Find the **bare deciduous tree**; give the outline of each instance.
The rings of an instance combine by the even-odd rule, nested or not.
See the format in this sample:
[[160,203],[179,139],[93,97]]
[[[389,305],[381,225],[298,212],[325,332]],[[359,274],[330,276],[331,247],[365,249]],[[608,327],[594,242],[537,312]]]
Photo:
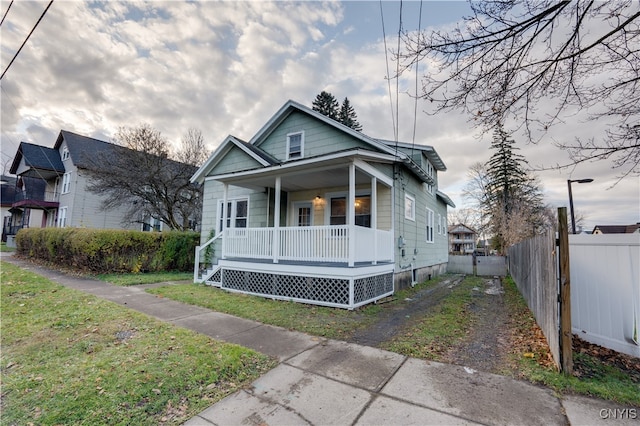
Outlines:
[[622,0],[609,2],[589,0],[563,1],[494,0],[470,2],[473,14],[453,30],[406,34],[406,51],[399,55],[407,69],[429,58],[429,71],[425,77],[422,97],[433,103],[435,113],[456,109],[466,111],[483,131],[491,130],[497,123],[511,122],[520,125],[531,142],[538,142],[550,127],[581,111],[588,113],[590,119],[606,122],[606,132],[591,139],[555,143],[571,155],[571,163],[558,165],[562,167],[593,160],[609,160],[621,177],[640,174],[640,57],[640,1]]
[[[150,217],[156,218],[172,229],[187,230],[193,227],[194,223],[199,223],[202,206],[202,187],[191,183],[190,179],[197,169],[197,162],[203,159],[207,152],[199,153],[195,151],[205,148],[201,133],[191,129],[184,138],[182,148],[174,155],[167,140],[147,123],[133,128],[121,127],[115,137],[113,148],[96,154],[92,159],[91,179],[88,187],[90,191],[104,195],[103,209],[111,209],[126,206],[125,222],[141,222]],[[180,158],[186,162],[177,161],[171,158]]]

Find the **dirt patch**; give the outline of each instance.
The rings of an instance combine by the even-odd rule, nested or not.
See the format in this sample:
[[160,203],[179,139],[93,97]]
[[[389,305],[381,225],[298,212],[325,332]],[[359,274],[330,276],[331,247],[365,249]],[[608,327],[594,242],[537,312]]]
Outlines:
[[373,347],[380,347],[382,343],[391,341],[395,335],[414,324],[414,322],[420,319],[449,295],[454,287],[458,285],[463,279],[463,275],[456,275],[439,283],[435,286],[420,290],[409,298],[405,299],[404,303],[396,305],[379,313],[376,321],[368,327],[357,331],[348,341],[350,342]]
[[475,287],[472,291],[472,301],[467,308],[474,316],[473,325],[466,339],[459,344],[450,348],[443,356],[442,361],[466,366],[481,371],[496,373],[500,373],[508,363],[510,332],[507,326],[509,317],[504,298],[504,291],[500,278],[484,280],[481,286]]

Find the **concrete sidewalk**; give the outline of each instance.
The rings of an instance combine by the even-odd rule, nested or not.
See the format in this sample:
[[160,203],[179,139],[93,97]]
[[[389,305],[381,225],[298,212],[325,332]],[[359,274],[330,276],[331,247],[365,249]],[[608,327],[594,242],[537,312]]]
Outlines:
[[1,258],[63,285],[106,299],[170,323],[228,342],[239,344],[275,357],[281,361],[278,366],[254,382],[250,388],[236,392],[189,420],[185,425],[282,425],[286,424],[339,425],[477,424],[558,425],[606,424],[613,420],[620,425],[640,424],[640,409],[622,406],[603,400],[578,396],[557,397],[549,389],[497,375],[476,371],[466,367],[420,360],[369,347],[315,337],[173,301],[146,293],[147,286],[121,287],[94,280],[71,276],[35,265],[3,253]]

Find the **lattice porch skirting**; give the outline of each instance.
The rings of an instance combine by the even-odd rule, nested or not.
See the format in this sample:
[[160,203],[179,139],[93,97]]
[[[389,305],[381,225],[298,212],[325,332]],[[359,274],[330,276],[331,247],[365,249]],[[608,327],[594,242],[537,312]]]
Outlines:
[[312,304],[351,309],[370,303],[392,294],[394,289],[393,272],[361,277],[323,277],[276,273],[251,271],[228,268],[222,268],[222,289],[240,292],[283,300],[288,300]]

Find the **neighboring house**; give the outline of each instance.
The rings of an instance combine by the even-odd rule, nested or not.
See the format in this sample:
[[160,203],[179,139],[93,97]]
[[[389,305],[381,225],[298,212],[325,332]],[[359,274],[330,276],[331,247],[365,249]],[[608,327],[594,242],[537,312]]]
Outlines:
[[2,242],[6,242],[7,233],[11,231],[11,208],[15,200],[16,182],[16,178],[11,176],[2,175],[0,178],[0,208],[2,219]]
[[17,175],[16,198],[12,208],[12,234],[25,227],[80,227],[106,229],[161,230],[161,226],[155,218],[141,217],[139,223],[122,222],[126,208],[103,210],[101,206],[103,196],[88,191],[89,177],[89,170],[92,170],[91,159],[103,154],[108,154],[116,149],[126,149],[110,143],[62,130],[52,148],[24,142],[20,144],[11,166],[10,172]]
[[447,205],[454,207],[452,201],[438,189],[438,173],[447,169],[433,147],[380,140],[366,136],[296,102],[288,101],[248,143],[229,135],[191,179],[204,185],[203,221],[200,246],[196,251],[195,282],[207,282],[228,290],[275,298],[351,309],[390,295],[398,288],[424,280],[445,272],[448,259],[448,241],[446,231]]
[[475,230],[463,224],[450,225],[448,229],[449,241],[449,250],[451,254],[473,254],[476,248],[476,240],[477,234]]
[[629,225],[596,225],[593,230],[591,234],[619,234],[636,233],[640,233],[640,223]]

